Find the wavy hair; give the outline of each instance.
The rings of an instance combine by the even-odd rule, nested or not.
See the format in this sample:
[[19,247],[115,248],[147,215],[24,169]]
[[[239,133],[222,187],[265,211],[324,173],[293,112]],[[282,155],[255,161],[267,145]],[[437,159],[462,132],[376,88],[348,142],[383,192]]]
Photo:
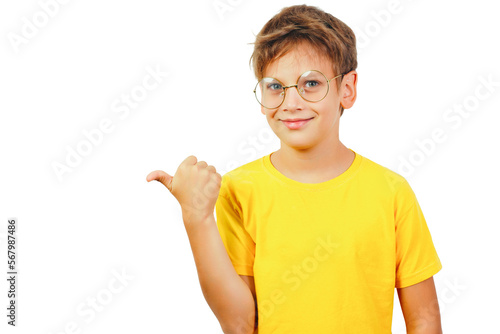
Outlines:
[[[297,5],[284,8],[267,22],[257,35],[254,43],[254,50],[250,60],[257,80],[261,80],[268,64],[282,57],[293,48],[301,43],[306,42],[320,54],[331,60],[335,75],[344,74],[337,79],[337,91],[339,91],[343,75],[357,68],[357,55],[355,34],[350,27],[332,15],[314,6]],[[341,106],[341,116],[344,110]]]

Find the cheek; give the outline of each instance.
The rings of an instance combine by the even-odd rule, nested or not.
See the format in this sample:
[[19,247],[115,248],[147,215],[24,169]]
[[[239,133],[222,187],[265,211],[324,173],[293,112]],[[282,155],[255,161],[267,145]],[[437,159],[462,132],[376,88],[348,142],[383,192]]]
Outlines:
[[336,111],[334,102],[332,101],[323,101],[326,103],[321,103],[323,104],[317,106],[317,108],[313,109],[315,113],[316,113],[322,118],[327,119],[331,119],[335,117],[335,111]]
[[278,110],[279,109],[267,109],[262,107],[261,109],[262,115],[263,113],[266,117],[266,119],[271,120],[275,119],[276,114]]
[[334,102],[329,102],[331,103],[326,103],[319,108],[314,109],[314,112],[319,116],[320,124],[319,126],[322,128],[329,128],[336,122],[337,122],[340,115],[339,109],[335,107]]

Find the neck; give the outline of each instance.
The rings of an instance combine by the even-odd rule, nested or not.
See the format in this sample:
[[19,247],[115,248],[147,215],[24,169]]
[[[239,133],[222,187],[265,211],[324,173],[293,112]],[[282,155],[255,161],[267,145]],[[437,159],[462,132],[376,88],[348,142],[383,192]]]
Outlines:
[[355,154],[338,140],[327,143],[326,141],[319,145],[305,149],[298,149],[282,144],[280,149],[271,155],[271,159],[275,167],[284,175],[300,182],[313,183],[323,182],[331,179],[341,174],[349,168],[353,161]]

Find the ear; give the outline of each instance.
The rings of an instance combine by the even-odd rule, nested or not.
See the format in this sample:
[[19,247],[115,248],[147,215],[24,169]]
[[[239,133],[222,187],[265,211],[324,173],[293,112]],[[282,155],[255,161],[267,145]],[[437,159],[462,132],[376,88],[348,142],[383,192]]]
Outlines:
[[345,75],[342,81],[341,85],[340,96],[341,98],[340,103],[344,109],[348,109],[352,107],[356,99],[357,95],[357,71],[351,71]]

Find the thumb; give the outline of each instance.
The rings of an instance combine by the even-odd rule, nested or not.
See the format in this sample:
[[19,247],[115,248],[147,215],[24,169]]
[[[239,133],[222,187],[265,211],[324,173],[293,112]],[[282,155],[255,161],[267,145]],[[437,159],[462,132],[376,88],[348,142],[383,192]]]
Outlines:
[[155,180],[161,183],[165,186],[166,186],[169,191],[172,191],[172,186],[173,176],[172,176],[165,172],[160,170],[156,170],[148,174],[147,179],[146,177],[147,182],[149,182],[153,180]]

